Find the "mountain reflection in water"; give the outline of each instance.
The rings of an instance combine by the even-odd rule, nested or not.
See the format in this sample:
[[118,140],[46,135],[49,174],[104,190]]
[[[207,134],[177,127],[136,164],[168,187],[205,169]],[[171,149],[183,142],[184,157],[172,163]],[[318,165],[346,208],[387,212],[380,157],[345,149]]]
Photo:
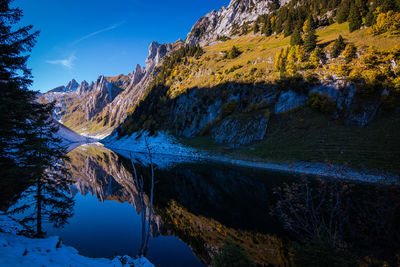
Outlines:
[[[269,216],[270,200],[272,196],[272,188],[286,181],[294,179],[284,175],[271,173],[269,177],[265,177],[265,172],[238,168],[232,168],[232,166],[202,162],[173,163],[163,164],[155,158],[155,162],[159,165],[155,171],[156,183],[154,193],[154,204],[151,225],[151,233],[152,237],[165,236],[175,236],[187,244],[192,250],[198,259],[205,264],[210,264],[212,255],[226,240],[234,240],[243,247],[255,262],[277,264],[281,263],[280,254],[282,243],[276,234],[281,231],[279,224],[276,220]],[[139,193],[136,188],[131,161],[102,146],[93,144],[81,146],[69,153],[72,174],[76,190],[85,196],[89,193],[96,196],[99,201],[114,200],[122,203],[127,202],[134,206],[138,214],[142,212],[139,199]],[[145,192],[150,192],[150,186],[151,170],[143,155],[132,155],[138,173],[143,176]],[[149,209],[149,197],[145,193],[144,202],[148,215]],[[151,254],[152,249],[151,240],[149,249]]]
[[[400,217],[400,187],[395,185],[383,185],[320,179],[303,179],[295,175],[210,162],[159,155],[153,155],[155,181],[152,208],[150,207],[151,171],[147,155],[122,151],[114,152],[97,143],[78,147],[69,153],[70,161],[68,165],[73,183],[65,193],[73,196],[68,216],[56,211],[47,210],[49,216],[63,215],[64,228],[55,228],[51,221],[43,222],[43,233],[60,236],[65,244],[77,248],[83,255],[93,257],[112,257],[116,255],[137,255],[141,251],[157,266],[197,266],[210,265],[215,254],[226,243],[236,243],[258,266],[291,266],[295,260],[313,260],[320,255],[321,246],[309,239],[326,225],[325,218],[334,218],[335,225],[339,225],[337,244],[345,244],[352,254],[344,254],[328,247],[328,252],[335,251],[341,254],[322,254],[329,257],[328,262],[352,259],[355,254],[359,261],[373,261],[379,265],[396,266],[400,253],[400,231],[398,224]],[[0,203],[5,211],[25,204],[22,197],[17,201]],[[133,165],[139,176],[143,178],[143,192],[136,186]],[[283,226],[303,227],[305,234],[288,229],[284,230]],[[146,225],[150,225],[150,243],[143,242],[147,237]],[[26,187],[20,190],[22,196],[30,192]],[[350,255],[346,258],[335,257],[341,255]]]

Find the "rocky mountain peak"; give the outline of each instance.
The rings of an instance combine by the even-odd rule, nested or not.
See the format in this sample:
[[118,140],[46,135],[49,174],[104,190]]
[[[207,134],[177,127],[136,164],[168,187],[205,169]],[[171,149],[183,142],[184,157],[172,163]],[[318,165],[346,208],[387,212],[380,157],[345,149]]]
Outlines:
[[141,64],[137,64],[135,71],[133,72],[132,81],[133,84],[138,84],[144,76],[145,74],[145,69],[141,69],[143,68],[139,65]]
[[146,73],[151,73],[155,66],[156,66],[160,63],[162,58],[170,51],[174,48],[171,44],[160,44],[154,41],[150,44],[149,49],[149,54],[145,62],[146,66]]
[[78,82],[74,79],[73,79],[67,84],[66,89],[67,87],[68,91],[73,91],[77,90],[77,89],[79,86]]
[[241,26],[246,22],[255,21],[259,15],[271,13],[270,4],[274,2],[278,1],[281,6],[289,2],[291,0],[232,0],[228,6],[229,7],[222,7],[218,12],[214,10],[198,20],[189,33],[185,41],[188,45],[195,45],[199,44],[203,46],[208,44],[213,41],[215,41],[218,36],[230,36],[234,27]]
[[89,84],[84,80],[79,86],[77,90],[77,94],[80,95],[82,95],[86,93],[89,89]]
[[89,86],[90,95],[86,98],[85,109],[86,120],[90,120],[97,114],[102,111],[107,104],[112,102],[117,95],[122,91],[114,87],[111,82],[108,81],[104,75],[100,75],[96,81]]

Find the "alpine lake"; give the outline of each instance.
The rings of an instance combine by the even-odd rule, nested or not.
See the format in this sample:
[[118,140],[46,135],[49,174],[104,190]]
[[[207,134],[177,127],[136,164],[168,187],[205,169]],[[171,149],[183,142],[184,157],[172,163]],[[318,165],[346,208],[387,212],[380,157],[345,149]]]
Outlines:
[[[295,248],[307,240],[313,240],[314,235],[305,233],[310,230],[309,224],[302,222],[304,218],[334,213],[335,217],[330,222],[338,228],[349,229],[346,225],[351,224],[355,231],[341,230],[335,231],[346,237],[341,238],[359,259],[373,259],[379,263],[395,263],[400,251],[398,246],[399,204],[398,186],[356,182],[340,181],[340,186],[335,179],[324,179],[220,163],[161,155],[153,155],[110,150],[99,144],[87,144],[76,148],[68,153],[70,160],[67,164],[71,183],[66,191],[68,212],[64,213],[57,210],[43,217],[42,231],[48,236],[59,236],[64,244],[76,248],[83,256],[112,258],[117,255],[135,256],[143,253],[155,266],[209,266],[222,245],[234,243],[256,266],[290,266],[293,262]],[[9,210],[28,202],[26,198],[36,191],[31,189],[30,193],[21,193],[13,204],[9,205]],[[309,196],[316,202],[303,201],[304,196],[302,182],[310,186]],[[340,208],[329,199],[342,193],[339,199],[343,202]],[[322,211],[309,212],[307,206],[310,202]],[[348,209],[360,211],[345,215]],[[15,215],[22,220],[26,213]],[[57,221],[56,216],[63,216]],[[340,220],[340,215],[347,219]],[[370,236],[363,233],[370,232]]]

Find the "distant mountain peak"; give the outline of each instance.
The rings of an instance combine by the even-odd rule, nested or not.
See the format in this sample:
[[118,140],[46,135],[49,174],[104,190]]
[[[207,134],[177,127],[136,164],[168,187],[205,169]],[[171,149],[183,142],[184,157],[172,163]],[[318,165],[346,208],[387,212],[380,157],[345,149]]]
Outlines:
[[67,87],[68,91],[76,91],[78,89],[79,85],[79,83],[74,79],[73,79],[67,84],[66,89]]

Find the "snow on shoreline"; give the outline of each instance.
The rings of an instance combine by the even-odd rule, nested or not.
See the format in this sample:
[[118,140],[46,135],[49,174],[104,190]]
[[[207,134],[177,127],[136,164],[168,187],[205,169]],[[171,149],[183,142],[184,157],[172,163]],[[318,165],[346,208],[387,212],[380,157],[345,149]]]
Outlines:
[[175,138],[168,134],[163,132],[159,132],[156,136],[149,136],[146,132],[139,136],[136,132],[130,136],[123,137],[120,139],[117,138],[117,133],[114,133],[101,141],[106,147],[135,152],[144,153],[148,153],[146,145],[146,139],[148,143],[152,154],[159,154],[172,155],[186,157],[191,157],[195,158],[200,156],[200,152],[195,149],[187,147],[179,143]]
[[0,213],[0,266],[97,266],[116,266],[154,267],[155,266],[143,257],[136,259],[126,256],[122,257],[118,256],[111,260],[104,258],[91,258],[80,255],[78,251],[72,247],[66,246],[61,242],[60,238],[55,236],[42,239],[36,239],[28,238],[23,236],[17,235],[24,228],[6,215]]
[[171,162],[175,163],[180,162],[186,162],[198,160],[206,160],[231,164],[247,167],[257,168],[278,171],[288,172],[296,174],[313,175],[328,178],[335,178],[352,180],[365,182],[391,184],[399,184],[399,177],[392,173],[375,172],[367,170],[359,171],[348,167],[317,162],[310,163],[306,162],[284,163],[274,163],[249,161],[234,159],[224,156],[220,156],[210,155],[204,152],[191,148],[187,147],[180,143],[172,136],[164,132],[160,132],[157,136],[149,136],[145,133],[139,136],[135,133],[131,136],[123,137],[119,140],[116,133],[115,133],[100,141],[104,146],[115,150],[124,156],[129,158],[130,152],[142,154],[147,154],[146,139],[150,147],[153,158],[159,159],[154,162],[162,166],[169,166]]

